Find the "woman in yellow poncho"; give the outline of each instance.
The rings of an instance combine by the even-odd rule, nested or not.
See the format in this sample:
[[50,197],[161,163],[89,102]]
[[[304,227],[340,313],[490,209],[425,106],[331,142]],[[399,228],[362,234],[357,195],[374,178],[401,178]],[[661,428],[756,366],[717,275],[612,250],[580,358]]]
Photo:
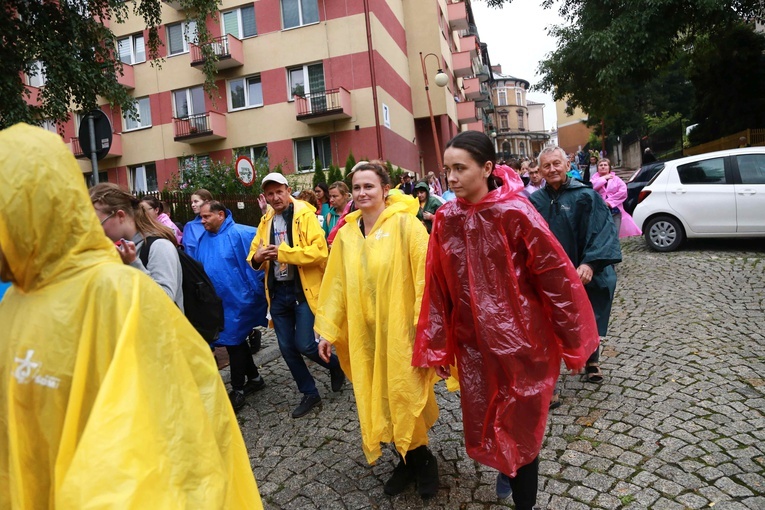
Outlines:
[[92,206],[78,164],[59,136],[27,125],[18,125],[0,132],[0,279],[14,283],[0,305],[0,509],[125,509],[263,509],[243,439],[209,348],[179,309],[153,280],[138,270],[122,264],[114,245],[105,235]]
[[358,210],[345,216],[347,223],[337,233],[322,283],[314,330],[320,335],[319,353],[327,360],[334,344],[345,375],[352,381],[358,410],[364,452],[370,465],[381,456],[380,442],[393,442],[401,459],[383,488],[387,495],[402,493],[411,482],[416,482],[418,493],[424,498],[434,496],[438,489],[438,470],[435,457],[428,449],[428,431],[438,417],[438,410],[433,389],[434,371],[411,366],[414,339],[423,291],[428,238],[426,230],[416,216],[419,204],[414,197],[390,194],[390,181],[383,165],[378,162],[360,164],[352,173],[352,196]]

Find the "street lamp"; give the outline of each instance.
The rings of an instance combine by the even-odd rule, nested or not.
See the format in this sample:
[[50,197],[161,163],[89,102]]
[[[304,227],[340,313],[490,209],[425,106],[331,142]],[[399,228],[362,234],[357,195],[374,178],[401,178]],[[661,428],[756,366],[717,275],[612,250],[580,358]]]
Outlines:
[[448,76],[444,73],[440,64],[440,58],[433,53],[429,53],[424,56],[422,52],[419,52],[421,61],[426,94],[435,148],[438,167],[437,177],[440,178],[443,167],[443,162],[437,132],[435,121],[432,109],[432,105],[429,90],[429,84],[425,61],[430,55],[439,60],[439,67],[434,80],[437,86],[442,87],[446,86],[449,80]]
[[497,138],[497,133],[496,131],[492,131],[491,133],[491,137],[494,143],[495,154],[497,151],[498,153]]

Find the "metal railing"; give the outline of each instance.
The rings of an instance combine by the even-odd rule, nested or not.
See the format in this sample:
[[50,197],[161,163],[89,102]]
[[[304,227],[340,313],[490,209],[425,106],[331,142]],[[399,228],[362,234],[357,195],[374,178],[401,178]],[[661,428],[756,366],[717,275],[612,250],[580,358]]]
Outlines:
[[[230,34],[228,34],[215,38],[206,45],[212,47],[214,53],[218,59],[224,58],[230,56],[230,48],[229,37],[234,37]],[[204,63],[205,59],[203,50],[203,46],[192,45],[191,50],[191,65]]]
[[203,134],[211,133],[212,129],[210,119],[210,112],[200,114],[196,114],[181,118],[174,118],[174,134],[176,138],[178,138]]
[[320,91],[299,96],[295,96],[297,107],[297,116],[320,114],[342,109],[341,94],[341,89],[337,88],[329,90]]

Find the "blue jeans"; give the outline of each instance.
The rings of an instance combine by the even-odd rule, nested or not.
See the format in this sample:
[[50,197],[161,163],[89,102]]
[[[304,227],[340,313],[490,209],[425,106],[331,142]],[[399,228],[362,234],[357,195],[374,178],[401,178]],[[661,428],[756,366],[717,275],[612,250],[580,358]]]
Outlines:
[[277,284],[275,291],[271,300],[270,312],[281,353],[301,393],[305,395],[319,395],[315,382],[306,365],[303,356],[308,358],[328,369],[334,369],[339,368],[339,360],[333,353],[328,364],[319,357],[313,329],[314,325],[314,316],[307,302],[297,302],[293,281],[288,284]]

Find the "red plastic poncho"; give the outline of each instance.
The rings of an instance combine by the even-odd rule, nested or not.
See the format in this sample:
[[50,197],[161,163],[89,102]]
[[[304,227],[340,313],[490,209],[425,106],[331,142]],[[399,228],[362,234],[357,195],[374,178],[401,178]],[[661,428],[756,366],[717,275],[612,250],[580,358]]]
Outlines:
[[414,366],[454,365],[456,359],[459,375],[466,447],[469,457],[514,477],[517,469],[533,461],[540,451],[551,397],[563,358],[569,368],[580,369],[597,346],[599,339],[592,309],[584,289],[570,260],[535,208],[519,192],[524,188],[520,179],[513,171],[499,167],[495,171],[505,184],[474,205],[461,199],[444,204],[437,212],[428,250],[426,281],[413,358]]

